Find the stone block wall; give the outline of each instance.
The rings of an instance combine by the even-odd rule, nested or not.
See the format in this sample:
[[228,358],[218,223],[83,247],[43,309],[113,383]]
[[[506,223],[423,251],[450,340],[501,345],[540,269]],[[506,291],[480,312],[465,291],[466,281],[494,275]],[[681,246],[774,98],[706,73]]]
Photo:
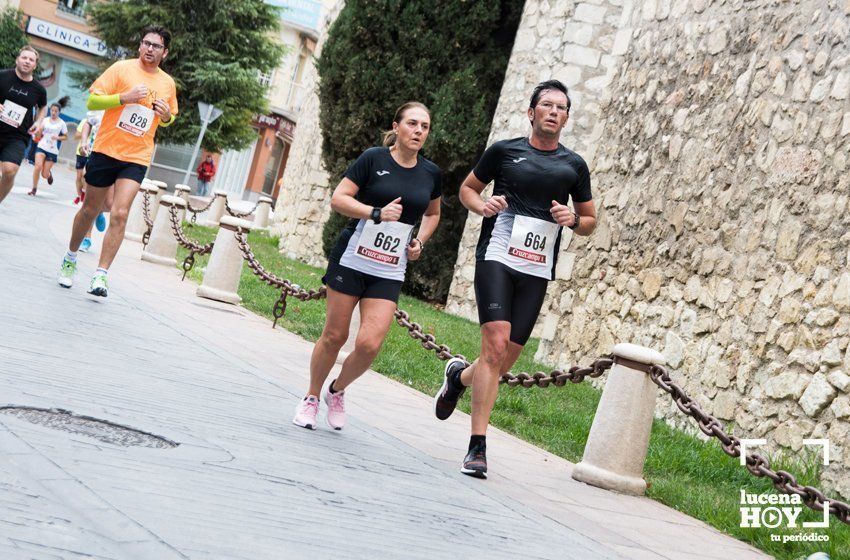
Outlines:
[[[307,92],[299,115],[295,137],[283,178],[283,183],[276,205],[274,220],[270,226],[272,234],[280,236],[280,251],[287,256],[317,266],[326,266],[326,261],[322,248],[322,229],[331,212],[330,199],[332,192],[328,187],[329,178],[321,159],[322,137],[319,122],[318,76],[314,61],[310,59],[309,66],[304,72],[303,83]],[[318,59],[328,29],[344,5],[344,0],[326,0],[324,4],[325,13],[320,28],[320,36],[314,56]]]
[[[598,230],[589,238],[575,236],[564,246],[557,281],[552,282],[537,333],[543,337],[537,358],[560,367],[591,359],[623,340],[662,350],[675,377],[706,410],[725,420],[739,437],[768,438],[771,448],[800,451],[803,438],[829,438],[832,464],[824,470],[823,483],[850,498],[850,175],[850,2],[830,0],[770,1],[648,0],[640,3],[527,1],[490,140],[528,133],[522,111],[527,93],[541,78],[558,77],[573,85],[575,112],[563,141],[588,159],[600,218]],[[469,219],[448,310],[474,317],[474,299],[471,289],[472,253],[481,219]],[[678,426],[691,426],[666,396],[660,400],[656,413]]]

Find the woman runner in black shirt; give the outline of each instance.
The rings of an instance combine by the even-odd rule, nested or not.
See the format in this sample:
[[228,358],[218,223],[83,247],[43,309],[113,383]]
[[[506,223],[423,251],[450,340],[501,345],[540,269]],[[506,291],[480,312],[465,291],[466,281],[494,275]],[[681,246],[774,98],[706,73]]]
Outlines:
[[[344,361],[339,377],[329,384],[322,396],[328,407],[326,419],[331,429],[340,430],[345,425],[344,390],[370,366],[380,349],[392,321],[408,261],[418,259],[424,245],[436,229],[440,216],[441,181],[439,167],[418,154],[430,132],[430,112],[422,103],[408,102],[397,110],[390,132],[385,134],[384,147],[369,148],[351,165],[335,190],[331,202],[333,210],[352,218],[331,253],[324,282],[327,286],[327,311],[324,329],[313,350],[310,367],[310,385],[306,395],[298,404],[293,423],[301,427],[316,429],[320,393],[341,348],[348,338],[353,310],[360,303],[360,326],[353,351]],[[417,236],[413,237],[413,228],[422,219]]]

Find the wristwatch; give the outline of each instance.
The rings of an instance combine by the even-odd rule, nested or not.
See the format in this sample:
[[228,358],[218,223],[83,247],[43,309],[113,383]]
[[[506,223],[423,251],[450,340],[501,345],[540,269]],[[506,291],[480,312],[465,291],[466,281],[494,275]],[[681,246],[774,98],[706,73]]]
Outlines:
[[580,217],[581,216],[574,212],[573,213],[575,217],[575,223],[571,226],[567,226],[570,228],[569,229],[573,230],[577,229],[580,225]]
[[381,221],[381,209],[378,207],[373,207],[372,211],[371,212],[370,217],[375,224],[379,224]]

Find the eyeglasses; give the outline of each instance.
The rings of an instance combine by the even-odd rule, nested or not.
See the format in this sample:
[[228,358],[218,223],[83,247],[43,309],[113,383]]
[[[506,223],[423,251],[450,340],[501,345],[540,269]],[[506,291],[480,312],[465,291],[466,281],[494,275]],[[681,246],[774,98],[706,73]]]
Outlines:
[[564,112],[568,113],[570,108],[566,105],[557,104],[547,101],[542,102],[538,103],[537,107],[539,107],[545,111],[551,111],[554,107],[560,112]]
[[140,44],[141,44],[141,47],[149,49],[153,49],[155,51],[159,51],[164,49],[164,45],[155,43],[152,43],[146,40],[142,40]]

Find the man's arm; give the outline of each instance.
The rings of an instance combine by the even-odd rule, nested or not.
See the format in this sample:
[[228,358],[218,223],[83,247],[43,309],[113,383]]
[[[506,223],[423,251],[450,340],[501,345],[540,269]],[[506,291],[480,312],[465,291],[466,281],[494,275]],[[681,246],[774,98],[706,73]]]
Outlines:
[[508,205],[504,196],[499,195],[493,196],[485,201],[481,195],[486,185],[475,176],[474,172],[470,172],[462,184],[459,193],[459,197],[463,205],[469,210],[484,217],[490,217],[506,209]]

